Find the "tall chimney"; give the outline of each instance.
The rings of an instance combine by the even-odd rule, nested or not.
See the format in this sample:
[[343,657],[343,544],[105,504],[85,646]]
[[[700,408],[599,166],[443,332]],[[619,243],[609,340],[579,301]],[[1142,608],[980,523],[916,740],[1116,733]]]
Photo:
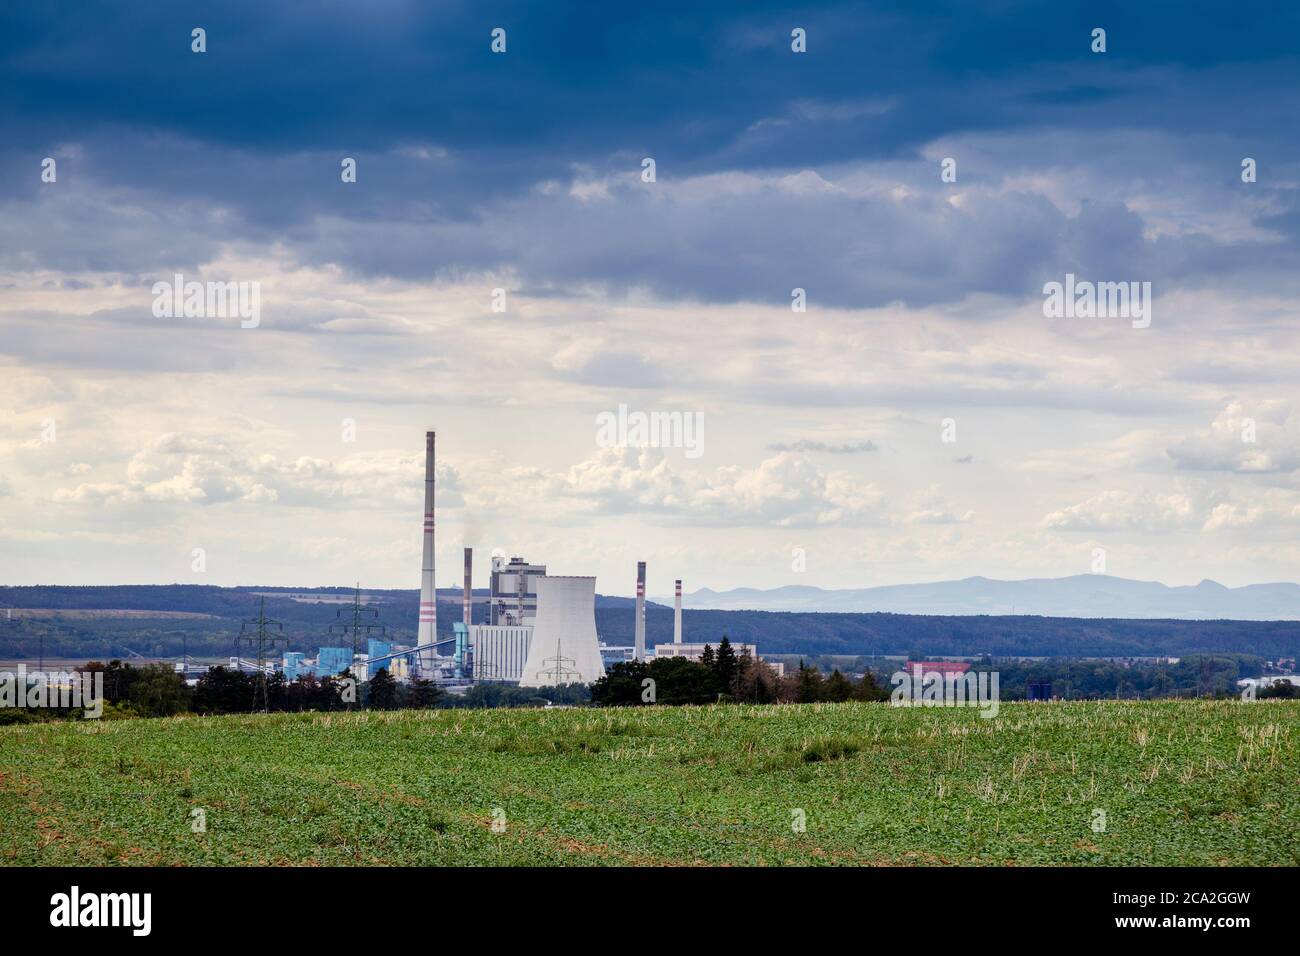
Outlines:
[[644,605],[645,595],[646,561],[639,561],[637,567],[636,606],[634,652],[634,659],[641,662],[645,657],[645,609]]
[[472,624],[472,557],[473,549],[469,547],[464,547],[464,580],[463,603],[463,621],[467,628]]
[[[437,640],[437,617],[435,568],[435,432],[429,431],[426,435],[425,503],[423,529],[423,555],[417,645],[430,645]],[[429,646],[418,654],[418,669],[420,676],[426,679],[432,678],[434,669],[434,648]]]
[[674,629],[674,644],[682,644],[682,583],[680,579],[675,580],[675,606]]

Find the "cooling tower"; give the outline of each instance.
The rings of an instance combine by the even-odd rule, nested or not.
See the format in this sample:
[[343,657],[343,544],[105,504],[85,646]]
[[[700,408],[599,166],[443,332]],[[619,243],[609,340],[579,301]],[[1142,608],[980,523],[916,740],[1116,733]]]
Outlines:
[[[434,561],[435,549],[435,433],[431,431],[426,433],[426,454],[425,499],[423,533],[423,555],[417,641],[418,645],[428,645],[437,640],[437,615]],[[422,678],[431,679],[434,673],[434,647],[428,647],[418,655],[418,669]]]
[[637,575],[635,615],[634,658],[637,662],[645,659],[645,610],[644,606],[645,594],[646,563],[642,561],[637,563]]
[[674,644],[682,644],[682,583],[680,579],[675,580],[675,604],[674,627]]
[[537,594],[537,613],[527,658],[520,681],[521,687],[537,687],[576,683],[590,683],[604,676],[605,672],[599,648],[594,615],[595,577],[537,576],[532,579]]

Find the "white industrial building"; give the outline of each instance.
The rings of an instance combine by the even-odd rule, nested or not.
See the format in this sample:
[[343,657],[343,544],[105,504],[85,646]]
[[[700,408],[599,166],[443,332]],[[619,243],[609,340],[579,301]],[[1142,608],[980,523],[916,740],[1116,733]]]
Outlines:
[[537,595],[534,582],[538,578],[546,575],[546,566],[530,564],[521,557],[512,557],[507,564],[501,556],[493,556],[491,569],[488,625],[532,626],[537,610]]
[[534,628],[530,626],[492,625],[474,625],[469,628],[469,643],[472,665],[470,671],[471,679],[476,682],[502,682],[517,683],[522,677]]
[[[717,644],[710,645],[695,643],[663,643],[654,646],[654,658],[682,657],[697,662],[702,658],[706,646],[711,646],[716,655],[717,649]],[[738,658],[747,652],[753,660],[757,661],[761,660],[756,645],[738,643],[730,645]],[[784,675],[784,664],[779,662],[765,662],[768,666],[773,668],[779,677]]]
[[530,579],[537,596],[536,620],[520,685],[526,687],[552,686],[576,683],[592,683],[605,675],[595,624],[595,578],[588,576],[537,576]]

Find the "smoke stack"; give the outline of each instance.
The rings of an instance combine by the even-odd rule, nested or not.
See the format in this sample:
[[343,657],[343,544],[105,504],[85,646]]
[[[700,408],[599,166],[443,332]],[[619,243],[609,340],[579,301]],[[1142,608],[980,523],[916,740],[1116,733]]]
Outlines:
[[[423,555],[417,645],[430,645],[437,640],[437,616],[435,574],[435,432],[429,431],[426,435],[425,501],[423,531]],[[418,654],[418,669],[421,676],[427,679],[433,677],[434,663],[434,648],[430,646]]]
[[682,583],[680,579],[675,580],[675,606],[674,629],[674,644],[682,644]]
[[645,593],[646,561],[639,561],[637,566],[636,607],[634,650],[634,659],[639,661],[645,658],[645,609],[644,605]]
[[469,547],[464,547],[464,580],[463,603],[463,621],[467,628],[472,624],[472,557],[473,549]]

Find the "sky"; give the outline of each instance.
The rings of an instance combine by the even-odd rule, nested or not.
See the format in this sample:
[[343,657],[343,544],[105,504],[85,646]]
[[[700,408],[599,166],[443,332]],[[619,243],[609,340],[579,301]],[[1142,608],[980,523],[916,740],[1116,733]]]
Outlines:
[[[595,574],[601,593],[631,594],[637,559],[649,562],[648,592],[795,585],[858,587],[969,577],[1050,577],[1095,572],[1185,585],[1209,578],[1231,586],[1300,579],[1300,327],[1295,303],[1300,280],[1300,8],[1247,1],[1216,11],[1184,3],[572,4],[566,3],[138,2],[6,4],[0,20],[0,583],[419,586],[424,431],[438,431],[438,583],[457,584],[462,546],[474,546],[480,583],[493,551],[547,564],[554,574]],[[1078,281],[1151,283],[1149,326],[1118,315],[1047,315],[1044,285]],[[257,283],[260,314],[156,315],[156,283]],[[620,411],[683,415],[698,427],[691,447],[649,447],[603,438],[599,422]]]

